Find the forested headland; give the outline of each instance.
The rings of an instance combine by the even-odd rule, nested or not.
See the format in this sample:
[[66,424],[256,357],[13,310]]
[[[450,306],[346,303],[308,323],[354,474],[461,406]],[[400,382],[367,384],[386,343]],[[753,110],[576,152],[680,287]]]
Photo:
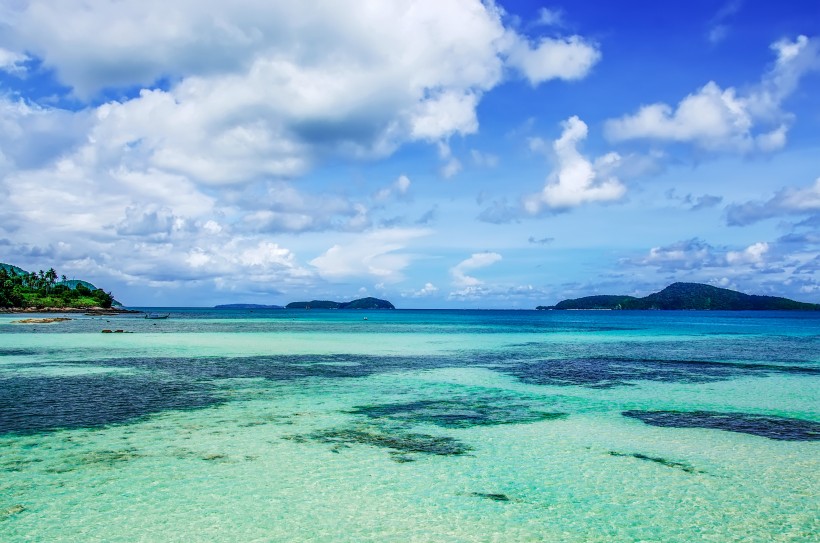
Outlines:
[[53,267],[45,271],[29,272],[8,264],[0,264],[0,308],[75,308],[79,309],[95,307],[110,308],[115,301],[111,293],[95,287],[89,283],[79,280],[68,280],[65,275],[59,276]]

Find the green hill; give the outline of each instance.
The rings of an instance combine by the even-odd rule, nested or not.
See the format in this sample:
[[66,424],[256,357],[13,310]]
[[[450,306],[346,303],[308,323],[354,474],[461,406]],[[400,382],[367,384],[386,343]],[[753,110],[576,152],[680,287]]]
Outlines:
[[64,285],[72,289],[76,289],[79,284],[90,290],[97,290],[96,286],[86,281],[82,280],[70,279],[72,280],[61,281],[56,284],[60,285]]
[[391,302],[371,297],[365,297],[367,298],[357,299],[342,305],[341,309],[396,309]]
[[28,274],[28,272],[16,266],[0,262],[0,269],[5,270],[8,274],[13,272],[18,275]]
[[[552,307],[554,309],[606,309],[621,308],[624,304],[637,299],[631,296],[609,295],[599,295],[581,298],[564,300]],[[543,306],[539,306],[540,309],[547,309]]]
[[622,309],[645,310],[655,309],[660,310],[820,310],[820,304],[805,303],[779,297],[752,295],[704,284],[676,282],[660,291],[641,298],[626,296],[594,296],[564,300],[553,306],[539,306],[538,309]]
[[396,309],[391,302],[371,297],[366,298],[358,299],[347,302],[341,302],[317,300],[306,302],[294,302],[287,304],[286,309]]

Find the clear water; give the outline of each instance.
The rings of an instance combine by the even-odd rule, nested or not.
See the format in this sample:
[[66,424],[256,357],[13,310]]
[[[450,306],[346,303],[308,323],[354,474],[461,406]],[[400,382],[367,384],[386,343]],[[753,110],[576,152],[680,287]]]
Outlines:
[[129,316],[85,317],[54,324],[16,324],[17,315],[0,315],[0,541],[92,542],[255,541],[526,541],[595,542],[670,541],[817,542],[820,532],[820,313],[415,311],[374,312],[177,309],[163,322]]

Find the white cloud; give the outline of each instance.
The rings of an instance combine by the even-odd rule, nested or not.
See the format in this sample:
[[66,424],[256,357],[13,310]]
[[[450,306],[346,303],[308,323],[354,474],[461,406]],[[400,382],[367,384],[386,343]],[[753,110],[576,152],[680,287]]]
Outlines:
[[269,182],[249,186],[239,191],[230,191],[224,194],[224,204],[231,206],[222,208],[223,212],[238,216],[239,224],[242,228],[257,232],[273,233],[280,232],[298,232],[332,230],[362,230],[371,224],[368,208],[362,204],[341,196],[324,193],[316,194],[299,190],[290,184],[283,182]]
[[547,183],[541,193],[528,197],[525,202],[525,209],[532,214],[538,214],[544,206],[553,209],[565,209],[575,207],[590,202],[604,202],[618,200],[625,194],[626,188],[612,173],[617,167],[621,159],[617,153],[608,153],[592,162],[580,153],[578,146],[588,135],[587,125],[575,115],[563,123],[563,134],[552,144],[558,163],[558,168],[548,178]]
[[310,261],[321,277],[331,280],[337,280],[349,278],[374,277],[385,283],[396,283],[404,278],[402,272],[415,257],[411,254],[403,251],[413,240],[430,235],[432,231],[425,229],[401,229],[395,228],[374,231],[357,238],[346,244],[335,244],[324,253]]
[[773,217],[789,215],[802,215],[820,212],[820,177],[811,185],[803,188],[795,187],[787,187],[780,190],[770,199],[766,201],[752,201],[740,204],[734,204],[727,207],[726,212],[727,223],[732,226],[743,226]]
[[752,272],[758,273],[762,271],[768,274],[782,273],[784,267],[795,268],[804,258],[800,252],[790,252],[766,242],[757,242],[739,250],[732,250],[725,248],[717,248],[698,238],[680,241],[667,246],[653,247],[644,258],[623,260],[622,264],[654,267],[665,273],[678,273],[686,272],[703,278],[710,277],[715,280],[713,274],[717,271],[722,274],[736,275]]
[[552,79],[577,80],[587,76],[593,66],[601,59],[601,54],[596,45],[577,35],[566,38],[553,38],[545,37],[534,43],[523,37],[515,35],[512,39],[509,55],[510,64],[520,70],[533,86]]
[[387,187],[381,189],[373,195],[373,199],[378,202],[382,202],[387,200],[394,196],[398,196],[400,197],[406,195],[411,185],[410,179],[405,175],[400,175],[396,180],[396,181]]
[[[329,154],[364,157],[384,157],[405,141],[440,141],[456,134],[474,134],[478,128],[476,109],[483,93],[501,83],[507,66],[520,68],[533,84],[555,78],[572,79],[583,77],[598,58],[597,48],[578,37],[545,39],[535,46],[503,24],[502,11],[493,4],[472,0],[421,0],[410,4],[365,0],[352,10],[347,2],[327,0],[317,9],[307,10],[293,2],[249,0],[234,4],[210,0],[197,1],[123,0],[115,3],[103,2],[32,0],[11,11],[11,40],[37,57],[82,99],[93,96],[105,88],[145,87],[138,97],[101,106],[92,139],[110,159],[124,156],[213,185],[243,183],[266,176],[294,177],[304,174],[319,157]],[[152,89],[161,77],[173,81],[168,90]]]
[[265,266],[274,265],[288,267],[292,267],[295,260],[293,253],[289,250],[279,246],[277,243],[261,241],[256,246],[246,249],[237,256],[239,260],[243,265],[250,266]]
[[415,297],[413,298],[427,297],[431,296],[437,293],[439,290],[433,283],[427,282],[421,289],[407,293],[403,294],[404,296]]
[[492,168],[497,166],[499,162],[499,157],[494,154],[482,152],[475,149],[470,149],[470,155],[475,165],[481,167],[485,167]]
[[440,169],[440,175],[446,179],[451,178],[460,172],[462,168],[461,162],[456,158],[452,156]]
[[[71,112],[32,104],[21,99],[15,100],[0,95],[0,148],[7,161],[6,170],[13,170],[37,168],[47,164],[85,143],[88,130],[92,121],[91,115],[86,112]],[[4,173],[0,163],[0,174]]]
[[777,56],[775,64],[763,77],[760,83],[745,93],[732,87],[723,89],[713,80],[680,101],[676,107],[661,103],[642,106],[637,113],[608,121],[605,131],[609,139],[618,141],[643,138],[692,143],[701,148],[714,151],[725,150],[745,152],[756,150],[771,152],[784,146],[792,116],[782,110],[781,104],[796,88],[803,75],[820,67],[820,41],[800,35],[795,41],[781,40],[771,46]]
[[460,287],[475,287],[483,284],[482,281],[467,274],[468,272],[489,266],[503,259],[500,254],[492,252],[484,252],[482,253],[475,253],[452,268],[450,272],[453,279],[453,284]]
[[724,40],[727,36],[729,32],[728,26],[723,24],[716,24],[711,27],[707,35],[708,41],[713,44],[716,44]]
[[559,9],[553,9],[542,7],[538,11],[538,18],[536,22],[537,25],[546,26],[559,26],[563,24],[564,12]]
[[24,54],[14,52],[0,47],[0,71],[5,71],[12,74],[20,74],[26,71],[24,63],[29,60],[28,56]]
[[634,262],[645,266],[656,266],[663,269],[674,270],[696,269],[713,265],[719,260],[715,255],[715,250],[712,246],[700,239],[695,238],[678,242],[667,246],[651,248],[647,256]]
[[744,264],[759,265],[764,263],[764,258],[769,249],[769,244],[764,242],[759,242],[749,246],[741,251],[728,251],[726,254],[726,262],[730,265],[740,265]]
[[475,133],[479,127],[475,109],[479,99],[474,93],[450,91],[420,101],[410,117],[410,134],[413,139],[434,141],[447,136],[458,133],[462,135]]
[[708,41],[714,45],[718,44],[729,36],[730,26],[727,21],[741,9],[743,0],[730,0],[721,7],[721,8],[709,22],[709,26],[707,34]]
[[[321,0],[314,10],[285,0],[244,0],[232,3],[215,0],[121,0],[113,2],[29,0],[4,6],[0,69],[15,70],[31,61],[70,90],[71,111],[0,96],[0,233],[14,239],[14,251],[63,255],[68,266],[104,273],[130,284],[176,284],[187,281],[212,280],[221,289],[240,289],[243,276],[250,285],[361,275],[396,281],[414,256],[402,251],[415,237],[392,230],[371,232],[350,243],[340,243],[312,262],[316,271],[307,272],[295,261],[271,261],[288,243],[270,235],[319,231],[342,231],[328,246],[352,232],[366,232],[377,220],[379,192],[371,199],[297,189],[292,182],[325,161],[382,158],[411,141],[447,147],[442,174],[453,175],[462,167],[447,145],[450,137],[475,133],[479,128],[477,109],[484,95],[510,77],[526,76],[533,84],[553,78],[570,80],[585,76],[599,56],[597,46],[579,36],[530,41],[506,24],[501,8],[479,0],[392,2],[365,0],[352,7],[347,1]],[[406,196],[413,190],[409,178],[401,176],[390,188],[390,197]],[[418,221],[430,222],[435,206]],[[472,159],[491,165],[492,155]],[[119,96],[100,105],[100,96]]]

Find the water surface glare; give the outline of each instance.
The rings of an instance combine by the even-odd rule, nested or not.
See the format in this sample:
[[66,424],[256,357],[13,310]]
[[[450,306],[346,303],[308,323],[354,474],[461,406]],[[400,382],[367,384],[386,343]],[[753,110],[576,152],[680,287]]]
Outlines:
[[0,315],[0,541],[210,542],[261,541],[477,541],[615,542],[668,541],[817,542],[820,530],[820,314],[805,312],[307,311],[178,309],[166,321],[151,321],[128,315],[99,317],[67,315],[73,320],[45,325],[15,323],[17,315]]

